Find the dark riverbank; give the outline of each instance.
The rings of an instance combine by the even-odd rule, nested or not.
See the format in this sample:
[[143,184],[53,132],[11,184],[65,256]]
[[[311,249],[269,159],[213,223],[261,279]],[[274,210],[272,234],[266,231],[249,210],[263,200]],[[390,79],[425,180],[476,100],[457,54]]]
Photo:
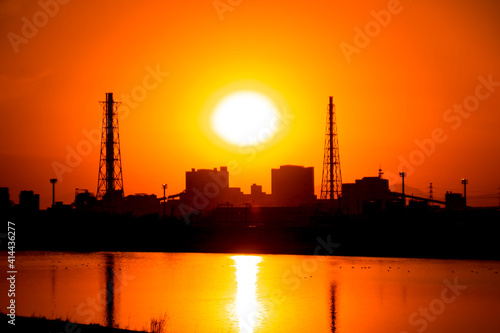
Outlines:
[[314,217],[305,225],[290,225],[285,221],[265,226],[251,226],[239,224],[216,225],[209,223],[188,224],[174,219],[163,220],[154,215],[137,218],[136,217],[93,213],[43,214],[13,218],[16,225],[16,250],[83,251],[132,251],[280,254],[291,254],[390,257],[475,259],[500,260],[500,245],[496,230],[500,222],[500,213],[496,210],[479,210],[463,212],[444,212],[413,216],[372,216],[359,218],[339,217]]
[[26,317],[16,316],[15,321],[15,325],[8,324],[9,317],[5,314],[0,314],[0,319],[3,323],[2,326],[8,328],[4,332],[16,332],[51,333],[129,333],[146,332],[144,331],[136,331],[114,328],[105,327],[95,324],[88,325],[72,323],[70,322],[57,319],[55,320],[49,320],[45,318]]

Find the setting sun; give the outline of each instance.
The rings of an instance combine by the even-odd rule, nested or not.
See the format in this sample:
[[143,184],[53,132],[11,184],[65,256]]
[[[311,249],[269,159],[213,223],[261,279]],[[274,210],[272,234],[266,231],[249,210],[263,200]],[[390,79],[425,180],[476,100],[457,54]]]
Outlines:
[[211,118],[211,125],[216,134],[229,143],[238,146],[249,146],[263,143],[272,138],[276,130],[280,115],[274,103],[267,97],[259,93],[251,91],[240,91],[231,94],[223,98],[216,106]]

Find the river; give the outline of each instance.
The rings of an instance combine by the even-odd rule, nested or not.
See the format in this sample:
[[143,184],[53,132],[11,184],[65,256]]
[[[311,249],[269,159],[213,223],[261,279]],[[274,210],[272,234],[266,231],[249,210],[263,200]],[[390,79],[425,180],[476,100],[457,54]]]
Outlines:
[[[379,333],[396,332],[500,332],[500,262],[493,261],[380,258],[324,256],[173,253],[101,252],[92,253],[41,252],[17,252],[16,309],[18,315],[68,319],[77,323],[93,323],[137,330],[149,330],[152,320],[164,320],[166,332],[336,332],[340,333],[361,332]],[[4,299],[8,288],[7,281],[3,279],[0,284]],[[1,311],[6,314],[6,301]]]

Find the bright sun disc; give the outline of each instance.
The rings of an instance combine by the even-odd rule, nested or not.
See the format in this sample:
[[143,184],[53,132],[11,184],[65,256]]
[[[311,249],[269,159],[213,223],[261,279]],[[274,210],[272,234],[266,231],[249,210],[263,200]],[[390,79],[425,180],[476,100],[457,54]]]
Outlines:
[[239,146],[247,146],[264,143],[274,136],[276,129],[276,125],[280,119],[280,115],[273,102],[265,96],[259,93],[251,91],[240,91],[231,94],[221,100],[216,106],[211,118],[211,125],[214,131],[223,139],[229,143]]

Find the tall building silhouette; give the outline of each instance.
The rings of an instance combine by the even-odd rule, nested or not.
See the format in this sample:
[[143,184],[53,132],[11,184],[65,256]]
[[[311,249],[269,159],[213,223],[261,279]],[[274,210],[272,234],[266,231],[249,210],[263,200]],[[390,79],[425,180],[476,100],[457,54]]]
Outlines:
[[333,103],[333,97],[330,95],[329,100],[326,127],[324,152],[324,156],[322,177],[321,194],[320,199],[339,199],[342,191],[342,182],[340,162],[336,119],[335,112],[335,106]]
[[307,167],[291,165],[284,165],[277,169],[271,169],[272,185],[272,196],[275,203],[276,204],[284,206],[294,206],[304,204],[310,204],[315,202],[316,198],[314,194],[314,167]]
[[120,103],[113,100],[113,93],[106,93],[106,100],[101,102],[104,111],[102,123],[102,131],[100,157],[98,181],[97,199],[112,200],[123,197],[123,182],[120,147],[117,110]]

